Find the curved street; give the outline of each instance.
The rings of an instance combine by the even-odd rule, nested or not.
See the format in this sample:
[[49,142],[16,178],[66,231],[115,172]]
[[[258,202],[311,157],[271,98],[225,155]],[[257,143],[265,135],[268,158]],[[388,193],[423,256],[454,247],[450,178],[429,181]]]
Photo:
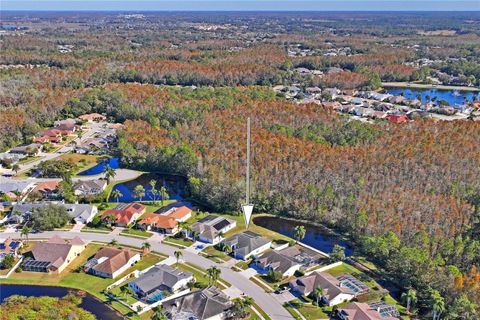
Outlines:
[[[257,305],[274,320],[294,319],[291,315],[274,296],[274,294],[267,293],[261,288],[240,273],[232,270],[229,267],[218,264],[204,257],[185,250],[181,250],[152,239],[138,239],[119,235],[85,232],[63,231],[48,231],[43,233],[30,234],[28,239],[45,239],[57,235],[63,238],[70,239],[77,236],[87,241],[95,241],[107,243],[114,239],[120,244],[140,248],[143,242],[148,241],[151,245],[151,250],[155,252],[166,254],[173,257],[174,251],[182,251],[183,255],[182,259],[186,262],[194,264],[204,269],[214,266],[218,267],[221,271],[221,275],[220,279],[224,279],[234,287],[248,296],[252,297]],[[0,238],[20,238],[20,232],[5,232],[0,234]]]

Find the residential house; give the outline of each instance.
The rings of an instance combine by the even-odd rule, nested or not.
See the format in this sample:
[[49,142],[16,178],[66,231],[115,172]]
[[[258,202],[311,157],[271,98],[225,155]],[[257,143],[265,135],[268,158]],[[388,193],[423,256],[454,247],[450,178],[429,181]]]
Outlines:
[[67,204],[55,202],[40,202],[38,203],[16,203],[12,209],[12,213],[23,218],[23,220],[28,220],[30,216],[34,211],[34,210],[42,207],[50,203],[60,205],[65,207],[67,212],[74,222],[78,224],[86,224],[92,221],[94,217],[98,212],[98,207],[85,204]]
[[38,183],[32,191],[32,193],[36,193],[40,195],[43,199],[55,199],[59,197],[60,196],[59,189],[59,181],[44,181],[46,182],[42,182]]
[[122,249],[111,247],[104,247],[97,252],[94,257],[87,262],[84,267],[84,271],[100,277],[114,279],[136,263],[141,259],[141,254],[127,249]]
[[23,271],[48,272],[61,272],[86,248],[86,243],[78,237],[76,237],[70,240],[64,240],[58,236],[54,236],[45,242],[38,242],[32,250],[33,259],[26,259],[22,265]]
[[192,209],[186,206],[181,206],[179,207],[173,207],[168,210],[165,212],[161,213],[162,215],[172,217],[178,222],[184,222],[191,218],[192,216]]
[[79,119],[89,122],[101,121],[105,121],[106,119],[106,117],[104,115],[96,113],[89,113],[91,114],[86,114],[79,116]]
[[216,287],[212,286],[197,291],[163,302],[162,305],[166,313],[168,319],[173,320],[193,319],[204,320],[222,320],[228,318],[233,305],[228,296]]
[[198,235],[198,240],[202,241],[207,243],[216,244],[222,240],[222,234],[224,234],[235,227],[236,227],[236,221],[219,216],[209,215],[192,224],[191,228],[192,232],[196,232]]
[[395,123],[399,123],[408,122],[409,120],[408,116],[406,115],[400,115],[390,114],[385,117],[385,118],[391,122]]
[[177,221],[174,217],[168,216],[163,215],[155,213],[146,213],[143,217],[137,224],[137,226],[145,230],[150,230],[170,235],[176,234],[179,230]]
[[271,240],[266,239],[255,233],[248,231],[246,231],[235,235],[225,240],[224,239],[224,243],[232,248],[232,251],[235,258],[238,258],[246,261],[249,257],[256,256],[270,248],[271,244]]
[[155,266],[139,276],[138,278],[130,282],[128,285],[135,293],[138,298],[144,301],[151,303],[164,299],[169,294],[177,293],[188,289],[188,283],[194,280],[193,274],[188,272],[183,271],[164,264]]
[[76,131],[76,120],[74,119],[64,119],[66,120],[56,121],[54,124],[55,129],[63,131],[66,134],[70,134]]
[[34,188],[35,184],[33,182],[25,181],[0,180],[0,194],[14,193],[25,194],[27,193]]
[[351,300],[361,294],[368,292],[368,287],[350,275],[343,275],[337,278],[325,272],[319,272],[317,271],[310,274],[293,280],[288,283],[293,292],[297,294],[307,296],[313,293],[316,288],[322,288],[323,290],[322,302],[329,306],[333,306]]
[[2,166],[6,167],[10,167],[8,166],[16,163],[22,159],[26,157],[26,155],[19,154],[15,154],[4,152],[5,153],[0,153],[0,169]]
[[105,189],[107,185],[107,181],[98,179],[96,180],[80,180],[74,183],[74,194],[78,196],[95,196],[101,194]]
[[338,318],[342,320],[394,320],[399,319],[399,315],[397,316],[392,316],[391,313],[398,314],[398,311],[393,311],[392,308],[396,310],[394,306],[391,306],[384,304],[380,307],[373,307],[366,303],[353,302],[349,304],[342,308],[338,309]]
[[270,271],[278,272],[282,274],[282,277],[289,277],[294,275],[296,271],[300,269],[302,265],[289,256],[281,254],[281,251],[272,250],[267,252],[263,254],[259,257],[255,259],[255,265],[266,273]]
[[48,143],[46,142],[55,143],[60,143],[62,140],[62,135],[66,133],[64,131],[56,129],[49,129],[41,131],[33,138],[33,142],[40,143]]
[[105,220],[109,216],[113,216],[115,219],[115,225],[124,227],[136,221],[139,217],[145,213],[146,208],[144,205],[137,203],[132,203],[128,204],[119,204],[112,209],[106,210],[102,215],[102,219]]
[[20,154],[32,156],[35,156],[39,154],[43,148],[41,144],[36,143],[32,143],[32,144],[18,146],[10,150],[10,153],[16,154]]
[[14,256],[15,257],[19,257],[18,250],[23,244],[21,240],[14,240],[10,238],[8,238],[3,240],[3,242],[0,242],[0,264],[2,260],[3,261],[4,257],[8,255]]

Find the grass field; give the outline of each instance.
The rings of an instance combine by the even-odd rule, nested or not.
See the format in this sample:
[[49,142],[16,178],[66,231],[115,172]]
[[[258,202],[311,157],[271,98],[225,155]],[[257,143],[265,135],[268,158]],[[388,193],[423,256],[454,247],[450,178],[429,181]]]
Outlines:
[[216,249],[212,246],[209,246],[202,250],[202,252],[206,258],[210,259],[216,262],[224,262],[229,260],[232,259],[230,256],[223,252]]
[[290,307],[289,305],[285,305],[287,309],[296,319],[300,319],[299,315],[292,309],[295,309],[301,313],[305,318],[310,320],[325,319],[329,319],[329,316],[320,308],[311,304],[304,303],[297,299],[290,301]]
[[147,239],[153,235],[153,233],[137,229],[133,229],[127,228],[128,229],[124,229],[120,234],[120,235],[127,236],[139,237]]
[[65,160],[75,164],[76,165],[76,169],[74,173],[75,175],[96,165],[97,165],[99,158],[99,156],[93,155],[89,155],[74,153],[65,153],[67,154],[62,154],[59,158],[63,160]]
[[169,244],[168,242],[170,242],[174,244],[177,244],[184,247],[188,247],[192,245],[193,243],[193,241],[189,239],[181,238],[177,238],[169,236],[170,237],[166,237],[162,243]]
[[[106,279],[87,274],[77,269],[83,265],[101,248],[105,246],[104,244],[89,244],[86,248],[61,274],[51,274],[36,272],[28,272],[14,273],[7,279],[0,279],[0,283],[11,284],[39,284],[46,285],[67,287],[86,291],[101,300],[105,302],[109,299],[101,292],[116,280],[112,279]],[[134,266],[118,277],[123,276],[135,270],[141,270],[146,268],[163,260],[163,257],[151,254],[144,257]],[[128,315],[135,319],[142,319],[132,314],[131,310],[117,302],[111,302],[111,306],[116,309],[124,315]]]

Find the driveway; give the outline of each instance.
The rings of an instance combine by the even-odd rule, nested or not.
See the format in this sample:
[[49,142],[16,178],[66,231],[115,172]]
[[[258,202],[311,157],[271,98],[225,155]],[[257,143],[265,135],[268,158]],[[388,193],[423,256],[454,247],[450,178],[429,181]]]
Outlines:
[[[221,271],[221,275],[220,279],[223,279],[235,287],[231,289],[232,294],[238,290],[253,298],[254,301],[274,320],[294,319],[290,314],[275,297],[267,293],[261,288],[252,282],[247,280],[236,272],[227,267],[222,266],[206,258],[185,250],[181,250],[183,254],[183,260],[196,265],[206,270],[212,266],[219,267]],[[140,248],[145,240],[132,238],[119,235],[82,232],[80,236],[83,240],[90,241],[98,241],[108,243],[115,238],[121,244]],[[41,233],[28,235],[30,239],[41,238],[45,239],[55,235],[65,238],[72,238],[80,235],[76,232],[60,231],[50,231]],[[180,250],[178,249],[161,243],[157,241],[149,241],[151,244],[151,250],[173,256],[174,252]],[[20,232],[8,233],[0,233],[0,238],[7,238],[9,237],[20,238]]]

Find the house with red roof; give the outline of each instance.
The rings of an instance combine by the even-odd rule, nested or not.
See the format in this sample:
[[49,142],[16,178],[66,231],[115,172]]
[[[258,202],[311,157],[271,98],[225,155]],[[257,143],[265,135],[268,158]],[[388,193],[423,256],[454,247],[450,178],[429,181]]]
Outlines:
[[395,123],[399,123],[408,122],[409,120],[408,116],[406,115],[399,115],[389,114],[391,115],[387,115],[385,118],[391,122]]
[[174,217],[168,216],[163,215],[155,213],[146,213],[142,218],[137,224],[137,226],[145,230],[150,230],[159,232],[165,234],[171,234],[169,235],[175,234],[179,231],[178,226],[178,222]]
[[177,222],[184,222],[191,218],[192,214],[192,209],[186,206],[182,206],[180,207],[174,207],[163,213],[162,214],[162,215],[167,216],[174,218]]
[[89,113],[91,114],[86,114],[79,116],[79,119],[84,120],[90,122],[98,121],[102,121],[106,120],[106,117],[104,115],[97,113]]
[[113,223],[117,226],[124,227],[136,221],[139,217],[145,213],[146,208],[144,205],[137,203],[124,204],[122,203],[111,209],[106,210],[102,215],[102,220],[107,220],[109,216],[113,217],[115,222]]

